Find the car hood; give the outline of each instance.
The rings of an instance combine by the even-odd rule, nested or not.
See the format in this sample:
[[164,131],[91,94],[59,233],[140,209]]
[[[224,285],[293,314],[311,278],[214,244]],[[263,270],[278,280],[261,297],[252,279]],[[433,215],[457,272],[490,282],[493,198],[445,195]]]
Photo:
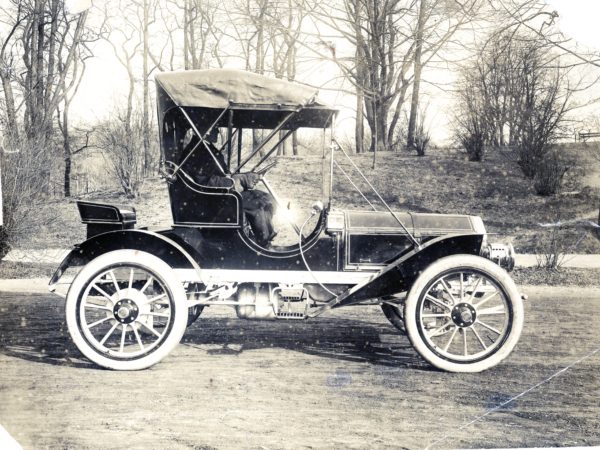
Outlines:
[[[402,212],[394,213],[402,222],[407,229],[417,237],[450,234],[486,233],[481,217],[475,216],[452,214],[408,213]],[[404,233],[404,231],[394,216],[388,212],[364,211],[345,211],[345,220],[347,228],[351,233],[364,234],[377,233],[388,234]]]

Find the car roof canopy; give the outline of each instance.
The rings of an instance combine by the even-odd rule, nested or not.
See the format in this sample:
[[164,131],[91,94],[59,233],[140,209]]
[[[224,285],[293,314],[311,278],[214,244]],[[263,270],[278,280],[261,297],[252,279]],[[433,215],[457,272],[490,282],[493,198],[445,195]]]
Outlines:
[[286,128],[313,127],[328,127],[332,115],[337,111],[317,99],[318,89],[309,86],[245,71],[229,69],[208,69],[158,73],[155,77],[159,98],[159,110],[162,116],[173,107],[181,107],[191,112],[195,110],[205,110],[221,111],[227,108],[235,111],[233,127],[245,128],[274,128],[289,111],[299,111]]

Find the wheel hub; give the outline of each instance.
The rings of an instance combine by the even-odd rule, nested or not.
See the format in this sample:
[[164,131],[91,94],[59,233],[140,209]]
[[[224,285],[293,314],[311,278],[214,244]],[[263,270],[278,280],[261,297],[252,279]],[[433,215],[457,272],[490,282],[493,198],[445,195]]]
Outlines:
[[475,308],[471,305],[467,303],[461,303],[454,306],[451,313],[452,320],[453,320],[456,326],[463,328],[471,326],[475,323],[476,319],[476,312]]
[[129,299],[122,299],[117,302],[113,308],[113,313],[116,320],[121,323],[125,324],[129,324],[135,321],[139,314],[139,309],[137,305],[133,300]]

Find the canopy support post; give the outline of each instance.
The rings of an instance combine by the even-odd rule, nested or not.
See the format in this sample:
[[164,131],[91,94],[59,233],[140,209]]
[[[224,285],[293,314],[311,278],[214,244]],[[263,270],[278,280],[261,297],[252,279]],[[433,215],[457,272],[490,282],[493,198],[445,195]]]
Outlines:
[[221,171],[222,175],[226,174],[224,169],[219,162],[216,157],[210,149],[206,141],[206,137],[208,137],[214,128],[229,109],[229,106],[221,112],[217,118],[209,127],[206,132],[202,135],[199,131],[196,126],[187,113],[182,107],[179,107],[180,111],[182,112],[192,129],[199,138],[200,142],[192,148],[179,165],[175,168],[173,172],[168,178],[173,179],[181,168],[187,161],[199,146],[202,143],[215,162],[217,166]]
[[295,130],[288,130],[278,141],[268,153],[260,159],[260,160],[250,171],[250,172],[254,172],[267,158],[269,158],[272,153],[277,150],[277,147],[289,137],[294,131]]
[[238,127],[237,132],[237,163],[239,166],[241,159],[242,147],[242,143],[243,129]]
[[233,115],[234,111],[230,109],[229,111],[227,135],[228,136],[227,145],[227,171],[230,172],[231,167],[232,145],[232,141],[233,135],[232,131],[233,125]]
[[299,108],[289,114],[280,122],[276,128],[274,128],[271,132],[257,147],[237,168],[234,173],[237,173],[264,147],[289,121],[292,117],[298,113],[303,107],[299,107]]

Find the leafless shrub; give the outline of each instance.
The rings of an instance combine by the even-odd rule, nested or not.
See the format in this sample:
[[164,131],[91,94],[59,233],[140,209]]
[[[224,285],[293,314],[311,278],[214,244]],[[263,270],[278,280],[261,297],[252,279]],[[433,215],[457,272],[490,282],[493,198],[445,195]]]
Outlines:
[[[518,163],[525,176],[531,179],[535,179],[539,172],[544,171],[543,177],[548,177],[550,171],[556,171],[557,176],[560,171],[558,165],[559,158],[552,146],[560,133],[560,128],[567,110],[567,104],[571,94],[563,91],[564,76],[558,68],[551,72],[546,69],[540,69],[534,65],[537,57],[537,64],[543,64],[539,55],[533,53],[527,63],[533,65],[530,69],[523,71],[527,74],[531,71],[531,78],[528,83],[524,83],[523,94],[517,106],[519,115],[521,119],[517,140],[518,156]],[[557,180],[562,180],[563,172]]]
[[4,141],[3,146],[4,153],[0,150],[2,207],[4,225],[0,230],[0,257],[7,253],[9,249],[21,240],[26,238],[38,225],[52,221],[53,217],[43,208],[44,202],[48,197],[50,155],[46,149],[49,145],[43,137],[29,138],[23,135]]
[[395,141],[391,143],[390,149],[394,151],[401,147],[410,152],[415,151],[418,156],[425,156],[427,150],[431,141],[431,133],[427,125],[427,113],[428,105],[418,107],[418,111],[414,118],[414,130],[410,133],[408,119],[403,120],[399,119],[397,129],[395,133]]
[[544,230],[537,238],[536,248],[538,267],[551,270],[558,270],[566,261],[567,255],[577,253],[578,249],[589,233],[594,231],[595,227],[589,221],[573,219],[561,220],[561,215],[560,210],[557,214],[557,218],[554,223],[540,224]]
[[554,150],[545,155],[543,159],[539,162],[534,181],[534,188],[537,195],[546,196],[557,194],[559,192],[565,175],[569,169],[568,165],[561,157],[557,150]]
[[551,228],[547,235],[543,237],[541,241],[538,245],[540,249],[539,253],[537,255],[537,267],[549,270],[555,270],[559,269],[563,262],[565,257],[564,250],[564,230],[558,225]]
[[466,152],[470,161],[482,161],[484,158],[485,148],[488,138],[490,125],[486,118],[485,103],[484,99],[485,97],[485,92],[477,92],[483,88],[476,74],[469,71],[463,71],[459,82],[457,111],[454,117],[454,132],[456,139]]
[[415,132],[413,145],[416,151],[418,156],[425,156],[426,151],[429,145],[431,138],[430,132],[425,128],[424,121],[425,118],[422,115],[420,118]]
[[460,119],[459,125],[455,130],[456,138],[467,154],[469,161],[479,162],[483,161],[484,157],[486,140],[486,134],[484,131],[484,126],[481,122],[480,118],[474,114],[469,117],[466,116]]
[[98,127],[97,132],[97,144],[106,160],[110,173],[117,179],[124,194],[131,199],[137,197],[144,181],[144,169],[143,122],[142,115],[136,111],[131,113],[129,122],[125,117],[130,115],[116,114]]
[[483,134],[475,131],[476,132],[466,133],[460,136],[459,137],[460,142],[463,147],[467,153],[469,161],[479,162],[483,160],[484,156],[485,146],[485,140]]

